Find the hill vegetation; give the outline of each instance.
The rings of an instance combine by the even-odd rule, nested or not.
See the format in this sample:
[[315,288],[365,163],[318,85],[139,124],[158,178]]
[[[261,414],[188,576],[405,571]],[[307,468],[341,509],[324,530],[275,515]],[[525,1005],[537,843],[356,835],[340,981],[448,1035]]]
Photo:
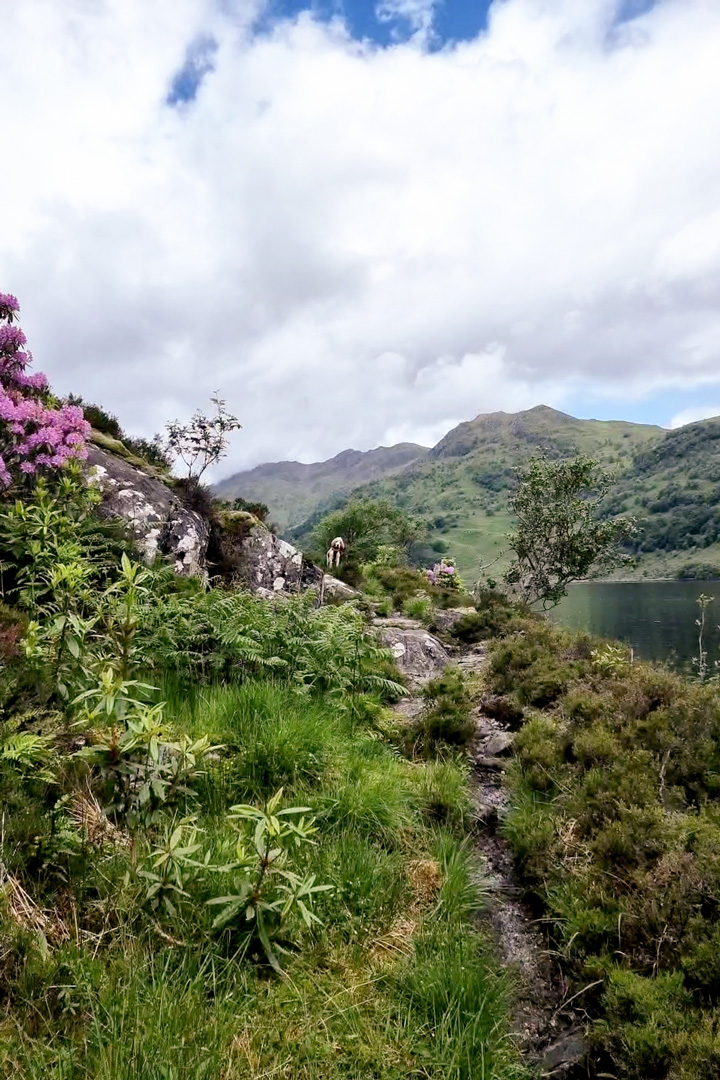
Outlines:
[[[720,686],[702,655],[695,681],[638,662],[620,645],[569,634],[490,588],[468,595],[448,561],[427,575],[407,565],[402,555],[411,538],[403,510],[380,510],[357,567],[364,593],[354,601],[323,608],[314,592],[267,600],[223,583],[176,576],[167,565],[143,566],[122,526],[104,519],[80,466],[91,428],[77,406],[59,406],[43,380],[28,375],[19,335],[6,335],[0,360],[2,480],[0,498],[0,1070],[20,1080],[266,1080],[525,1080],[557,1070],[525,1060],[513,1032],[518,993],[502,969],[491,929],[477,918],[495,888],[478,856],[482,836],[496,853],[513,851],[517,876],[563,990],[548,1027],[568,1012],[583,1030],[574,1064],[593,1080],[714,1080],[720,1071]],[[427,643],[426,627],[442,635],[446,646],[489,643],[452,667],[435,640],[436,674],[402,711],[407,689],[396,663],[373,621],[394,610],[417,617],[394,625]],[[661,481],[694,455],[711,463],[717,444],[714,425],[694,426],[638,450],[626,472],[629,509],[640,481],[657,486],[657,516],[673,511]],[[529,495],[562,527],[595,466],[579,461],[568,506],[543,476],[565,477],[565,464],[530,477]],[[705,510],[716,476],[708,467],[684,508],[695,541],[713,534]],[[482,455],[487,432],[481,425],[441,451],[429,464]],[[543,412],[512,428],[502,417],[494,426],[519,444],[530,443],[549,416]],[[492,776],[493,804],[480,806],[469,761]],[[601,548],[613,536],[588,515],[583,535]],[[484,752],[471,760],[467,752],[500,717]],[[544,597],[565,584],[554,575],[532,585]],[[10,324],[16,298],[0,296]]]
[[[454,429],[430,451],[425,460],[412,464],[397,475],[370,483],[355,493],[355,497],[384,498],[422,520],[427,528],[426,545],[416,550],[417,561],[429,561],[434,553],[451,552],[464,577],[474,581],[480,564],[491,563],[501,555],[492,572],[499,575],[511,561],[504,541],[513,524],[507,502],[515,481],[515,470],[525,465],[531,456],[543,450],[550,458],[568,457],[577,450],[615,472],[626,473],[632,465],[634,451],[663,436],[659,428],[620,422],[583,421],[542,406],[519,414],[495,413],[479,417]],[[302,547],[320,513],[291,534]]]
[[270,507],[272,519],[282,530],[301,525],[319,507],[347,494],[357,487],[379,478],[391,476],[425,457],[427,448],[414,444],[404,443],[387,448],[382,447],[366,452],[348,450],[325,462],[310,464],[289,461],[265,464],[244,472],[237,473],[219,482],[214,489],[220,498],[231,502],[238,497],[251,501],[261,501]]
[[[497,413],[482,415],[453,429],[431,451],[359,486],[352,493],[353,499],[385,499],[419,519],[425,530],[424,542],[415,546],[414,560],[428,564],[436,555],[450,551],[463,575],[473,581],[479,565],[498,560],[492,573],[500,574],[508,564],[505,539],[513,524],[507,505],[517,469],[540,450],[551,458],[567,457],[577,451],[592,458],[616,475],[604,509],[605,515],[631,514],[639,521],[638,534],[625,550],[636,558],[635,568],[622,570],[625,577],[712,576],[720,572],[720,419],[702,421],[674,431],[618,421],[581,420],[542,406],[516,414]],[[286,531],[301,546],[308,544],[314,528],[328,510],[338,508],[348,500],[347,483],[335,483],[332,462],[304,468],[323,469],[323,492],[302,492],[302,507],[285,510],[288,522],[309,509],[307,519]],[[254,496],[268,503],[273,516],[274,465],[254,469]]]
[[607,503],[607,513],[632,513],[642,524],[642,530],[628,549],[638,557],[640,568],[649,571],[655,568],[681,576],[717,575],[720,565],[720,418],[714,418],[665,433],[661,439],[644,447],[635,454],[631,469],[619,478]]

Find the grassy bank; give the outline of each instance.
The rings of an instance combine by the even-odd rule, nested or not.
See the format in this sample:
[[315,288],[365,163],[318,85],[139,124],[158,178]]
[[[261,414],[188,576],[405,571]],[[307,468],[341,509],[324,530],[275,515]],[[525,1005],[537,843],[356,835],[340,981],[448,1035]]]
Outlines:
[[[49,919],[42,931],[4,914],[2,943],[4,1016],[0,1030],[1,1075],[23,1077],[315,1077],[513,1077],[519,1075],[505,1033],[505,988],[472,918],[482,900],[471,855],[463,841],[467,823],[466,781],[459,763],[410,764],[325,700],[307,701],[280,684],[251,682],[238,686],[211,686],[180,695],[170,687],[170,715],[176,732],[210,736],[224,745],[221,760],[206,771],[194,800],[177,808],[174,818],[136,834],[137,851],[127,850],[122,834],[105,838],[70,856],[61,852],[73,845],[65,822],[49,867],[50,851],[44,852],[45,869],[33,876],[28,847],[4,853],[40,902]],[[329,887],[313,904],[319,924],[293,919],[282,928],[282,974],[273,973],[256,941],[245,943],[234,929],[219,933],[212,925],[216,909],[206,903],[221,887],[200,866],[183,869],[183,895],[171,893],[175,914],[147,902],[147,871],[169,828],[192,813],[194,838],[216,863],[227,857],[237,835],[226,817],[229,806],[246,801],[261,806],[282,787],[282,806],[311,806],[318,833],[287,865]]]
[[0,538],[6,603],[0,610],[0,1002],[0,1075],[25,1080],[179,1080],[283,1077],[304,1080],[435,1078],[513,1080],[522,1074],[508,1034],[506,982],[476,921],[484,890],[468,838],[471,826],[466,768],[458,753],[408,760],[388,706],[402,691],[390,654],[381,649],[354,605],[316,609],[310,596],[274,602],[178,579],[165,569],[147,570],[123,554],[124,538],[96,518],[92,494],[73,481],[59,492],[41,486],[24,501],[0,506]]
[[514,810],[504,826],[529,898],[548,923],[554,948],[592,1022],[593,1076],[709,1080],[720,1073],[720,697],[719,687],[693,684],[658,666],[628,663],[626,650],[539,624],[494,646],[488,678],[491,690],[508,695],[525,711],[508,777]]

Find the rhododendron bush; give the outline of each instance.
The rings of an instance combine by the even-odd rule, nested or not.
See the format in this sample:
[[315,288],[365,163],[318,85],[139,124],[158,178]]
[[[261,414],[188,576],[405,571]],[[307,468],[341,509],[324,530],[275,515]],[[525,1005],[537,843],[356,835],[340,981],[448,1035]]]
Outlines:
[[18,300],[12,295],[0,293],[0,488],[8,488],[19,475],[34,475],[42,468],[53,469],[61,467],[70,459],[87,457],[86,444],[90,434],[90,425],[86,422],[81,408],[74,406],[53,407],[50,402],[46,377],[42,373],[28,374],[27,370],[32,362],[32,356],[26,348],[26,336],[15,323],[19,310]]
[[440,562],[436,563],[433,567],[426,570],[427,577],[430,584],[440,586],[446,588],[461,589],[461,582],[453,561],[443,558]]

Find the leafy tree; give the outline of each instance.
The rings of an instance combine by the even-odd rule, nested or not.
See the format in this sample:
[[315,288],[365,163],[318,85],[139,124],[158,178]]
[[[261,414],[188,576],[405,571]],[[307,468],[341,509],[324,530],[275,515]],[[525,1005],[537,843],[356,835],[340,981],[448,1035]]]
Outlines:
[[509,502],[517,520],[516,531],[508,536],[508,543],[516,557],[504,577],[526,604],[541,601],[545,610],[558,604],[566,592],[569,583],[628,561],[628,557],[618,553],[617,544],[632,535],[635,529],[634,521],[626,516],[604,521],[599,519],[599,507],[613,479],[591,458],[579,455],[569,460],[553,461],[541,456],[531,458],[526,470],[520,473],[518,486]]
[[171,421],[166,424],[167,435],[166,450],[173,459],[180,459],[188,471],[188,479],[197,483],[205,470],[226,455],[229,433],[242,427],[237,418],[227,411],[224,400],[215,393],[210,399],[215,408],[215,415],[207,416],[200,410],[196,410],[188,423],[183,425],[176,421]]
[[395,507],[387,500],[352,500],[345,507],[327,515],[317,525],[313,534],[313,547],[318,557],[323,557],[333,538],[341,535],[346,545],[346,564],[354,568],[375,561],[382,552],[387,557],[391,548],[396,561],[405,561],[410,546],[420,533],[420,525],[405,512]]

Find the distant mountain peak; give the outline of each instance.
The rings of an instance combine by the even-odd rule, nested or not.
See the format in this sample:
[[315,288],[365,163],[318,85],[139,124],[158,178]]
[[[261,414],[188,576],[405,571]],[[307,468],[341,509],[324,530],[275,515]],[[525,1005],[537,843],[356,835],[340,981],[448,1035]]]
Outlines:
[[429,448],[408,442],[388,447],[382,446],[366,451],[347,449],[328,460],[306,464],[295,461],[285,461],[261,464],[251,469],[238,472],[216,484],[214,490],[220,497],[230,500],[239,496],[251,501],[263,501],[269,506],[273,520],[283,528],[302,522],[319,505],[323,505],[361,485],[391,476],[427,456]]

